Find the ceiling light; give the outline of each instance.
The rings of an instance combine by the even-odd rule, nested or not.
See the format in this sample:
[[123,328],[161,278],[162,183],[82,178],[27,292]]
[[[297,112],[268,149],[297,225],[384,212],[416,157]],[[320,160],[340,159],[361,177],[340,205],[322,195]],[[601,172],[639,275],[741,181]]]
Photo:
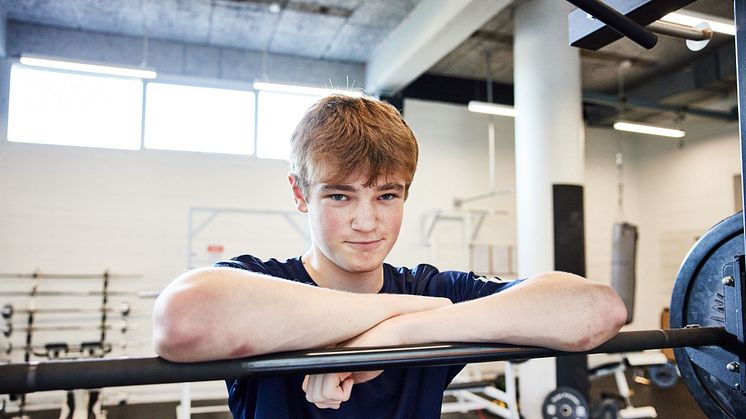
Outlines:
[[470,101],[468,104],[468,110],[472,112],[481,113],[504,116],[512,117],[516,117],[516,112],[515,108],[511,106],[479,101]]
[[272,2],[268,7],[268,11],[273,14],[279,14],[282,9],[281,5],[276,2]]
[[710,15],[687,11],[671,13],[661,18],[662,21],[684,25],[692,27],[705,21],[713,31],[730,35],[735,35],[736,31],[733,20],[721,18]]
[[148,69],[132,67],[124,67],[95,64],[81,62],[47,58],[24,54],[19,60],[21,64],[38,67],[101,74],[135,78],[152,79],[158,76],[156,72]]
[[682,130],[665,128],[649,125],[627,122],[621,121],[614,123],[613,127],[617,130],[645,134],[677,138],[681,138],[685,136],[685,132]]
[[274,83],[255,81],[253,84],[253,88],[257,90],[271,91],[276,92],[285,93],[300,94],[318,96],[326,96],[332,94],[338,94],[355,97],[363,97],[363,91],[323,88],[306,86]]

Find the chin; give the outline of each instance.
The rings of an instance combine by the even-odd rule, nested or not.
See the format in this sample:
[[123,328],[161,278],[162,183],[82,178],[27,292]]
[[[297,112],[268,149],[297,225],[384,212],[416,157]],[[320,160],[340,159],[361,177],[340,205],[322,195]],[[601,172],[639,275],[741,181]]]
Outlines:
[[372,272],[379,268],[382,265],[380,264],[376,265],[349,265],[344,269],[347,271],[351,273],[367,273]]
[[355,273],[365,273],[374,271],[380,267],[383,263],[383,259],[376,258],[375,260],[355,261],[347,261],[347,263],[341,264],[348,272]]

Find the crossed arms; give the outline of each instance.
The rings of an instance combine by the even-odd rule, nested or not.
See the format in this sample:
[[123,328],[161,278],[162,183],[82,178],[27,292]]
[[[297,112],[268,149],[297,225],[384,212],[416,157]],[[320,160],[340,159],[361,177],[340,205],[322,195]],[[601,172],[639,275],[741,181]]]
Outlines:
[[[232,268],[204,268],[185,273],[172,282],[160,295],[154,307],[154,347],[160,356],[176,362],[192,362],[243,357],[281,351],[338,345],[355,346],[379,346],[436,342],[492,342],[549,347],[560,350],[579,351],[596,347],[616,334],[626,320],[626,310],[620,298],[611,288],[568,273],[552,272],[536,276],[494,295],[456,304],[445,298],[390,294],[358,294],[320,288]],[[303,385],[308,398],[320,407],[336,407],[347,397],[353,384],[370,380],[378,374],[325,374],[308,377]]]
[[185,273],[172,282],[159,296],[154,309],[154,346],[159,355],[176,362],[191,362],[242,357],[280,351],[330,346],[345,342],[366,332],[388,341],[379,343],[366,339],[368,346],[446,341],[491,342],[541,346],[570,351],[590,349],[613,337],[626,320],[626,311],[619,296],[608,287],[568,273],[555,272],[539,275],[497,294],[453,305],[448,299],[396,294],[358,294],[320,288],[232,268],[204,268]]

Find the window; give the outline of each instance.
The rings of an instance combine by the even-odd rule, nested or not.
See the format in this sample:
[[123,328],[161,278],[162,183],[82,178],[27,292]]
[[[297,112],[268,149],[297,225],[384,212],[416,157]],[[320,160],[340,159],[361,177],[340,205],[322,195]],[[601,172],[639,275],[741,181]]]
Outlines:
[[8,124],[8,141],[18,142],[137,150],[140,148],[141,134],[142,80],[131,79],[36,69],[14,64],[11,69]]
[[289,140],[296,126],[310,106],[322,97],[317,96],[261,91],[258,95],[257,156],[261,158],[289,159],[290,145]]
[[157,149],[206,152],[249,155],[254,153],[254,93],[248,91],[201,87],[150,82],[146,86],[145,129],[144,143],[146,148]]

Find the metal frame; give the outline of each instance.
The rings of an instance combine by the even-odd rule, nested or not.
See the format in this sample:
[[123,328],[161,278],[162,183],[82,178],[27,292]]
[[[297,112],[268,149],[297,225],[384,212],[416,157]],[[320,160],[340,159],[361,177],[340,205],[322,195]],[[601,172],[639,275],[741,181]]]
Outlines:
[[[429,211],[423,214],[420,221],[422,243],[428,247],[428,257],[429,263],[434,263],[437,255],[437,243],[433,236],[437,224],[444,221],[455,221],[460,223],[462,237],[462,241],[459,252],[459,259],[465,268],[470,267],[472,263],[473,249],[474,245],[491,243],[477,243],[475,240],[487,216],[494,215],[507,215],[509,211],[499,210],[477,209],[457,209],[445,210],[440,209]],[[507,246],[511,249],[510,264],[512,270],[512,252],[513,248],[511,244]],[[513,274],[513,272],[500,272],[500,274]]]
[[[452,396],[458,399],[454,402],[446,402],[442,403],[441,414],[448,413],[459,412],[463,413],[475,410],[485,410],[502,418],[509,419],[519,419],[520,416],[518,411],[516,377],[515,369],[518,365],[511,362],[506,362],[504,371],[505,383],[505,391],[500,390],[493,385],[483,386],[476,386],[472,388],[464,389],[446,389],[443,396]],[[496,400],[503,402],[506,406],[506,408],[494,402]],[[482,393],[491,399],[483,397],[475,393]]]
[[[194,263],[193,239],[221,214],[236,214],[259,215],[278,215],[283,217],[299,235],[305,239],[307,243],[310,243],[310,237],[306,229],[299,225],[293,218],[302,214],[294,211],[270,210],[230,208],[209,207],[190,207],[188,217],[188,226],[187,235],[188,239],[187,256],[187,269],[191,269],[195,268]],[[195,218],[199,213],[206,213],[208,217],[196,224]]]
[[[671,12],[678,10],[696,0],[607,0],[603,2],[596,0],[567,0],[580,9],[569,13],[569,41],[572,46],[590,50],[597,50],[619,39],[631,29],[629,25],[634,25],[639,27],[637,31],[633,31],[645,37],[639,30]],[[655,44],[649,36],[645,39],[640,39],[644,48],[651,48]],[[622,23],[621,28],[616,23]]]

